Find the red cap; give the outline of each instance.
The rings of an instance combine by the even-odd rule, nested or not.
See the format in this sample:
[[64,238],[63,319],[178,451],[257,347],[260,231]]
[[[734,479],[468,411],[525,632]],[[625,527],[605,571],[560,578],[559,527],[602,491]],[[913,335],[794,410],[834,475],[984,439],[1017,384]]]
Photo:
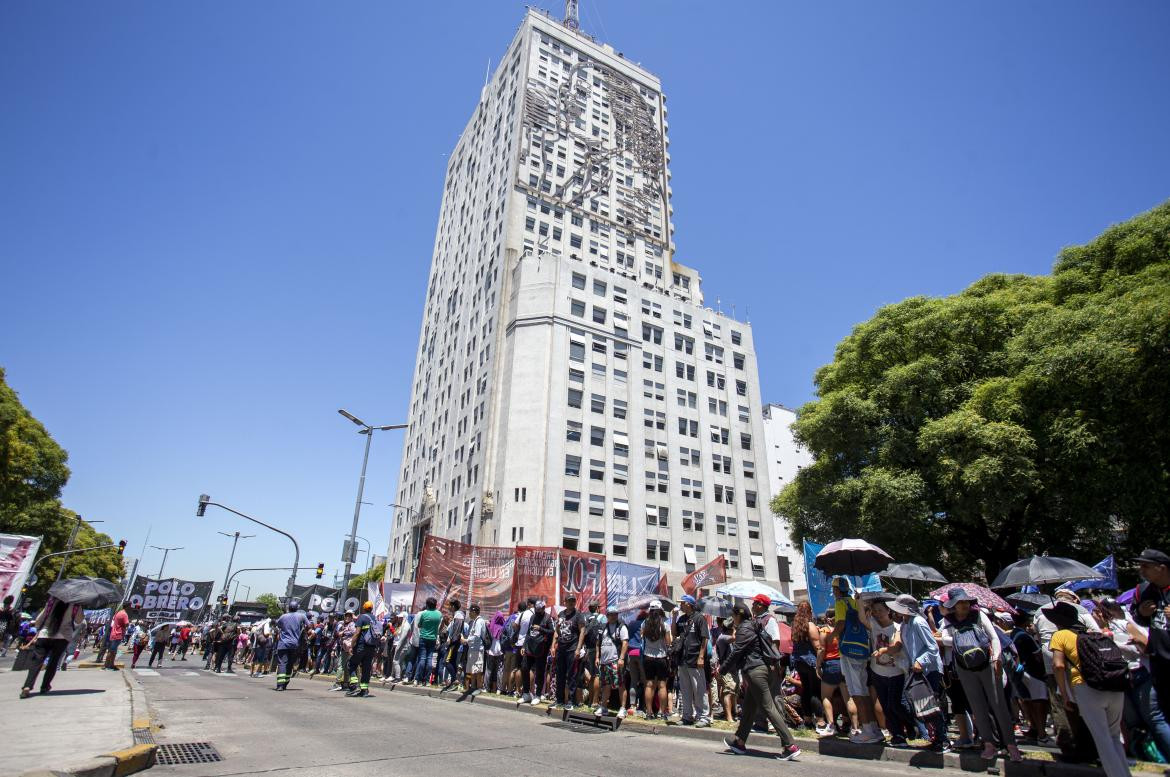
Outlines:
[[771,601],[770,597],[761,593],[754,596],[752,600],[753,602],[760,603],[766,606],[771,606]]

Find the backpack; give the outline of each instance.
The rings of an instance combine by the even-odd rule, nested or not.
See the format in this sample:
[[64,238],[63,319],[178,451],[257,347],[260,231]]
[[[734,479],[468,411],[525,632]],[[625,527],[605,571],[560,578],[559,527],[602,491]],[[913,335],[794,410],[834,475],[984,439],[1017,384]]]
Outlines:
[[1076,640],[1077,660],[1082,680],[1091,688],[1101,691],[1118,692],[1127,690],[1130,686],[1129,665],[1119,646],[1111,637],[1101,632],[1086,632],[1078,633]]
[[847,609],[844,629],[839,642],[839,650],[842,655],[853,659],[864,660],[869,658],[871,654],[869,636],[855,608],[851,602],[846,602]]
[[768,666],[773,668],[783,659],[775,644],[772,640],[767,638],[766,623],[772,616],[765,616],[756,620],[756,638],[759,644],[762,661]]
[[956,663],[960,668],[970,671],[980,671],[990,665],[990,641],[988,636],[977,618],[972,618],[968,623],[951,627],[953,652]]

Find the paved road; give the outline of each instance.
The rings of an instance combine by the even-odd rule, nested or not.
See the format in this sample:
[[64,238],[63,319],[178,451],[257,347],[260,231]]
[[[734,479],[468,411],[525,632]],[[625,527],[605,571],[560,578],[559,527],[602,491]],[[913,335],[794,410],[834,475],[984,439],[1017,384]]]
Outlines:
[[[791,775],[824,777],[834,771],[856,775],[905,775],[907,767],[804,755],[799,763],[779,762],[761,751],[757,756],[732,756],[713,743],[627,732],[606,733],[572,727],[515,711],[456,703],[374,688],[372,699],[350,699],[329,690],[329,684],[297,678],[283,694],[272,690],[273,680],[209,674],[189,662],[138,673],[155,715],[166,728],[156,734],[159,743],[210,741],[224,757],[221,763],[154,767],[152,777],[272,774],[282,777],[330,777],[343,775],[498,774],[514,777],[562,775],[595,775],[599,777],[679,777],[683,775]],[[762,746],[778,747],[776,739],[759,737]]]

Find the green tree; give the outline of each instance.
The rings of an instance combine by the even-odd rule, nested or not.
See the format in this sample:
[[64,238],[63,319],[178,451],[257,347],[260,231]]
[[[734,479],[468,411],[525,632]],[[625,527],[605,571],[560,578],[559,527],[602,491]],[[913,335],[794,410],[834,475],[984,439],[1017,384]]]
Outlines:
[[386,564],[383,562],[371,568],[368,572],[352,577],[349,584],[348,589],[366,591],[369,581],[379,582],[384,579]]
[[258,603],[262,603],[266,606],[268,618],[276,618],[283,614],[284,609],[281,604],[280,600],[275,594],[269,593],[265,593],[257,596],[254,601]]
[[881,309],[838,345],[834,361],[816,373],[817,399],[801,408],[793,430],[816,457],[773,501],[771,509],[792,519],[794,539],[827,540],[849,535],[869,538],[903,561],[937,562],[950,576],[993,575],[1003,566],[1030,552],[1076,556],[1091,563],[1109,552],[1132,553],[1150,545],[1170,548],[1170,230],[1170,202],[1109,230],[1088,245],[1063,250],[1050,277],[988,275],[958,295],[936,299],[917,297]]
[[[17,394],[7,383],[4,371],[0,368],[0,533],[22,534],[43,537],[39,557],[66,549],[69,538],[76,526],[77,515],[61,505],[60,494],[71,473],[66,465],[67,454],[21,403]],[[123,576],[122,560],[115,548],[67,556],[65,575],[93,575],[117,581]],[[60,562],[54,559],[41,564],[37,569],[39,581],[30,588],[27,601],[36,604],[42,602],[60,567]],[[113,543],[107,535],[95,531],[90,524],[83,522],[74,543],[75,549]]]

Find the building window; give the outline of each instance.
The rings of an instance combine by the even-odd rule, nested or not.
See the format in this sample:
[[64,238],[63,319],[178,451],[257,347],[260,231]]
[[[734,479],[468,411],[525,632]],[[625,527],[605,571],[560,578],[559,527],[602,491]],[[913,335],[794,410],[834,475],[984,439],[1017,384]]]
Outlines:
[[596,280],[593,283],[593,291],[595,295],[604,297],[606,295],[607,285],[604,281]]
[[580,492],[576,491],[566,490],[564,493],[564,509],[568,512],[579,512],[580,500]]
[[574,341],[570,341],[569,346],[569,357],[571,361],[580,362],[584,361],[585,348],[584,343]]
[[565,476],[580,477],[581,457],[577,456],[567,455],[565,462]]
[[669,541],[661,540],[647,540],[647,551],[646,556],[647,560],[669,561],[669,549],[670,545]]
[[570,368],[568,378],[569,382],[583,383],[584,379],[584,372],[581,370]]
[[757,505],[757,494],[755,491],[745,490],[745,503],[748,508],[755,508]]
[[600,414],[604,414],[605,410],[606,397],[602,395],[592,394],[591,397],[591,411]]
[[596,323],[601,324],[605,324],[606,320],[607,312],[604,308],[594,306],[592,313],[592,320]]
[[613,402],[613,417],[620,419],[625,419],[627,416],[627,401],[615,399]]
[[751,435],[746,433],[741,433],[740,436],[741,448],[744,450],[751,450]]
[[567,441],[580,442],[582,434],[582,422],[568,421],[566,436]]
[[586,279],[584,275],[577,273],[572,273],[572,288],[584,290],[586,284]]
[[562,544],[563,548],[571,550],[578,550],[579,530],[567,527],[563,529]]
[[628,465],[615,462],[613,466],[614,472],[613,481],[615,485],[626,485],[628,481]]
[[628,535],[613,534],[613,547],[612,552],[615,557],[626,557],[628,544]]
[[733,362],[735,369],[739,370],[743,370],[745,365],[745,358],[743,354],[735,353],[733,355]]
[[731,342],[735,345],[741,345],[742,341],[742,337],[740,332],[735,330],[731,330]]
[[736,391],[737,395],[742,396],[747,396],[747,386],[746,381],[736,380]]
[[605,462],[601,460],[596,460],[590,459],[590,479],[599,481],[603,481],[605,476]]
[[578,317],[584,317],[585,311],[585,302],[573,299],[571,302],[571,315]]
[[582,406],[582,400],[583,394],[582,390],[570,388],[568,391],[568,407],[580,409]]
[[591,429],[591,445],[598,446],[604,446],[605,438],[605,429],[600,427],[592,426]]
[[604,495],[590,495],[590,507],[589,509],[590,515],[597,516],[603,516],[605,513],[605,499]]
[[744,478],[754,479],[755,477],[754,462],[746,461],[743,463],[744,471]]
[[605,536],[604,532],[594,531],[589,531],[589,538],[588,551],[594,553],[603,554],[605,551]]

